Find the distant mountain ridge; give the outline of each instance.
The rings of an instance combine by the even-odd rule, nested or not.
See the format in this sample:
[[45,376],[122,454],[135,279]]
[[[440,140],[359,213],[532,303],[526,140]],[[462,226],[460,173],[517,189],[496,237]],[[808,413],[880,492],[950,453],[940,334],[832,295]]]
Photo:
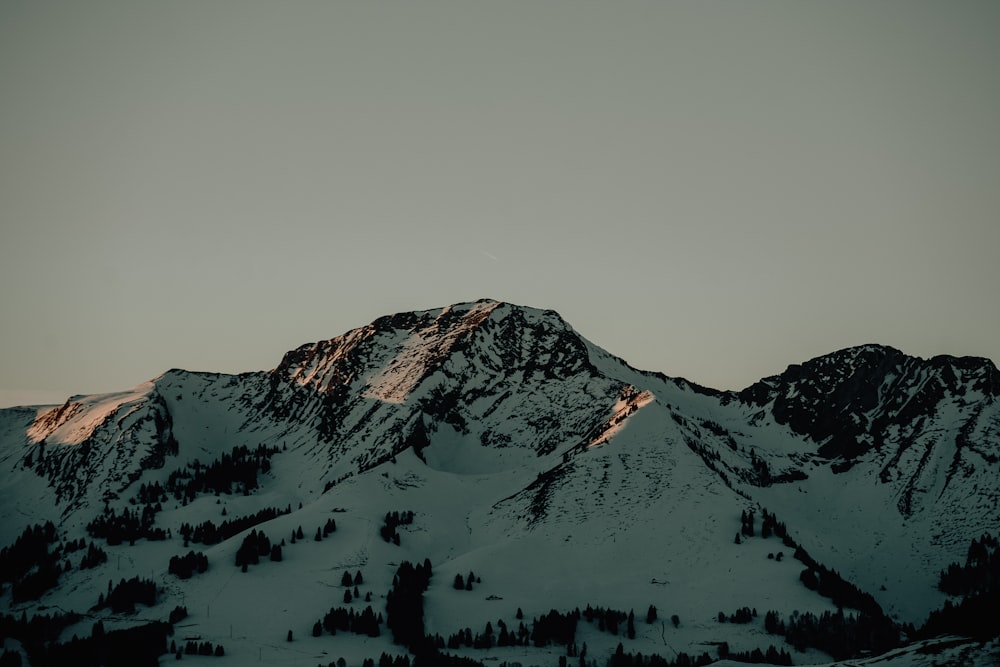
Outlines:
[[[128,392],[74,398],[51,410],[0,409],[0,496],[6,545],[30,522],[51,520],[68,539],[85,536],[95,516],[136,507],[139,485],[162,484],[240,448],[274,451],[257,487],[214,496],[251,514],[267,505],[303,508],[263,525],[314,522],[333,508],[347,513],[337,523],[376,521],[388,509],[415,508],[423,532],[413,535],[414,559],[495,569],[532,546],[547,554],[572,549],[579,570],[609,583],[592,589],[615,597],[661,580],[690,580],[691,617],[714,619],[719,588],[733,573],[718,578],[701,553],[722,551],[722,563],[757,547],[733,544],[743,510],[775,512],[813,556],[867,592],[899,622],[918,623],[945,599],[935,588],[939,570],[964,557],[970,541],[1000,525],[1000,375],[992,361],[970,357],[919,359],[889,347],[865,344],[801,363],[737,392],[707,389],[681,379],[638,370],[586,340],[555,312],[486,300],[387,316],[337,337],[288,351],[273,370],[232,375],[173,370]],[[172,529],[218,510],[210,495],[195,493],[157,511],[155,525]],[[387,556],[359,533],[350,549],[367,564]],[[625,544],[632,546],[629,574],[609,572]],[[707,622],[684,640],[692,645],[715,636]],[[750,587],[745,594],[769,605],[767,589]],[[538,576],[559,577],[556,565],[541,563]],[[794,575],[774,590],[798,585]],[[530,602],[534,582],[520,593]],[[734,559],[728,573],[747,566]]]

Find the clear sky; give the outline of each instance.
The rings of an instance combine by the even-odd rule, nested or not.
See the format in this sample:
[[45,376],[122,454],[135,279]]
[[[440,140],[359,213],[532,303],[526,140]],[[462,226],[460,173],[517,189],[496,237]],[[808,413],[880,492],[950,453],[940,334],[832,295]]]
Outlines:
[[1000,357],[1000,3],[895,1],[613,2],[560,1],[446,2],[65,1],[5,0],[0,5],[0,405],[129,388],[172,367],[225,372],[272,369],[288,349],[363,325],[381,315],[488,297],[558,311],[584,336],[635,365],[719,388],[739,388],[794,363],[850,345],[877,341],[923,357],[942,354]]

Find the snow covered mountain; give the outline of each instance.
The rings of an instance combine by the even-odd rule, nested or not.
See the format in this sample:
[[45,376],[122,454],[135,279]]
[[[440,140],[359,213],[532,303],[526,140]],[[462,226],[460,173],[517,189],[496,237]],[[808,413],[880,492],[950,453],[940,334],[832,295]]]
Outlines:
[[[232,375],[171,371],[126,393],[73,397],[60,407],[0,409],[0,544],[5,545],[5,614],[77,611],[49,641],[91,636],[96,620],[109,630],[165,620],[174,607],[187,608],[176,635],[219,644],[236,660],[305,665],[407,654],[384,625],[376,636],[312,632],[333,606],[393,618],[403,561],[433,564],[434,574],[422,596],[423,634],[441,637],[442,654],[526,664],[556,664],[560,656],[598,665],[639,652],[672,661],[701,656],[737,658],[742,651],[793,651],[795,664],[826,662],[872,648],[841,654],[813,640],[794,642],[797,619],[836,618],[839,609],[885,619],[900,645],[949,597],[938,589],[939,575],[951,562],[965,563],[971,541],[1000,528],[1000,373],[988,359],[941,357],[923,361],[880,345],[851,348],[806,362],[737,392],[720,392],[664,375],[639,371],[586,340],[554,312],[486,300],[428,311],[394,314],[338,337],[290,350],[272,371]],[[635,612],[641,619],[620,632],[612,615],[582,619],[570,642],[547,639],[545,615],[587,608]],[[157,596],[131,614],[105,605],[117,581],[133,577],[154,581]],[[901,665],[937,653],[987,661],[994,650],[955,642],[897,649]],[[266,533],[281,562],[246,563],[244,547]],[[206,556],[208,570],[183,579],[169,561],[193,550]],[[17,631],[6,629],[10,651],[44,660]],[[522,624],[535,636],[511,646],[497,636]],[[25,527],[50,521],[52,539],[23,539]],[[85,541],[107,556],[103,563],[82,562]],[[343,588],[345,570],[364,582]],[[766,610],[788,627],[779,633]]]

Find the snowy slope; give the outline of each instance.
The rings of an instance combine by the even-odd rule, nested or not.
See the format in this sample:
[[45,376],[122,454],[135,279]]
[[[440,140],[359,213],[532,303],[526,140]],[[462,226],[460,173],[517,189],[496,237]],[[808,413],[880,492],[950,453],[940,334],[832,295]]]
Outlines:
[[[105,545],[109,562],[91,570],[71,569],[38,602],[2,603],[16,614],[49,606],[87,612],[113,579],[150,576],[162,590],[157,605],[124,618],[99,610],[62,634],[87,636],[96,617],[110,627],[164,618],[179,603],[191,612],[182,632],[222,644],[235,660],[283,664],[326,664],[343,655],[351,665],[383,652],[406,652],[387,637],[311,636],[312,625],[331,607],[343,605],[342,574],[363,571],[362,593],[382,612],[399,562],[431,560],[435,573],[425,597],[427,631],[447,636],[467,627],[479,633],[487,622],[516,627],[518,607],[526,618],[593,605],[636,612],[636,639],[627,641],[629,652],[697,655],[724,641],[735,651],[782,644],[782,638],[764,633],[762,617],[749,624],[720,624],[715,616],[745,606],[787,614],[834,611],[835,606],[798,582],[803,566],[776,537],[734,540],[744,511],[773,511],[810,555],[871,594],[895,620],[918,624],[946,598],[935,589],[939,570],[964,558],[970,539],[1000,526],[1000,376],[988,360],[937,358],[926,362],[877,345],[853,348],[799,365],[737,393],[709,390],[680,379],[639,371],[584,339],[555,313],[487,300],[389,316],[335,338],[288,351],[274,370],[233,376],[173,370],[127,393],[73,398],[57,408],[0,410],[0,544],[12,544],[26,525],[52,520],[63,541],[87,538],[86,524],[105,511],[137,510],[140,486],[167,483],[196,462],[206,465],[240,447],[273,449],[255,489],[165,497],[154,525],[172,532],[168,540]],[[262,561],[243,574],[233,560],[249,528],[216,545],[183,544],[179,526],[246,516],[268,507],[293,510],[254,527],[284,545],[282,563]],[[458,649],[472,658],[552,665],[566,647]],[[185,581],[167,573],[167,561],[192,549],[206,553],[210,570]],[[577,635],[602,662],[622,639],[582,622]],[[387,511],[413,511],[413,523],[398,527],[399,545],[379,536]],[[483,580],[470,591],[455,591],[452,579],[473,570]],[[796,655],[796,663],[830,661],[812,648]],[[316,542],[312,535],[331,518],[338,531]],[[644,623],[650,604],[660,610],[657,622]],[[290,543],[300,525],[306,538]]]

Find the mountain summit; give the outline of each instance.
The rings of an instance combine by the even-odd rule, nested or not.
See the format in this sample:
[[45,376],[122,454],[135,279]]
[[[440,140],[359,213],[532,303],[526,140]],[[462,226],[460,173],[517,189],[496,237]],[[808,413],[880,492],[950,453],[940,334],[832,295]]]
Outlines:
[[[52,607],[92,612],[107,624],[137,625],[98,606],[104,580],[150,575],[157,593],[145,617],[161,617],[182,601],[193,616],[187,632],[219,641],[232,631],[244,639],[225,650],[246,659],[273,651],[272,663],[286,665],[297,642],[279,650],[263,635],[285,625],[316,655],[340,650],[359,658],[394,647],[386,635],[363,643],[312,635],[315,621],[340,600],[329,597],[344,570],[363,572],[374,616],[395,613],[385,593],[399,584],[398,563],[432,562],[435,574],[424,595],[424,631],[443,636],[492,621],[516,628],[515,609],[534,617],[580,608],[667,610],[681,621],[633,628],[627,651],[697,655],[707,643],[752,649],[767,632],[776,647],[787,640],[755,618],[720,624],[718,611],[741,607],[775,611],[772,620],[851,607],[860,623],[883,623],[860,634],[885,640],[856,650],[885,650],[948,598],[938,587],[941,570],[965,561],[971,544],[1000,523],[1000,375],[988,359],[940,357],[924,361],[880,345],[851,348],[799,364],[736,393],[717,391],[635,368],[586,340],[554,312],[485,300],[431,310],[390,315],[334,338],[290,350],[273,370],[233,375],[173,370],[128,392],[72,398],[58,408],[0,410],[0,494],[4,543],[16,554],[26,526],[52,524],[51,546],[36,549],[68,561],[35,596],[24,596],[25,579],[44,567],[9,576],[8,613]],[[483,640],[477,650],[470,635],[453,649],[468,658],[545,663],[551,643],[538,639],[535,653]],[[207,559],[207,570],[189,580],[174,575],[172,560],[195,548]],[[112,557],[88,574],[68,554],[88,540]],[[247,567],[247,550],[266,533],[281,562]],[[618,640],[595,630],[586,643],[606,661]],[[803,655],[815,662],[841,656],[828,646],[805,642]],[[282,609],[265,614],[247,604],[247,586]],[[92,635],[81,619],[61,637]],[[483,594],[459,595],[456,574]]]

